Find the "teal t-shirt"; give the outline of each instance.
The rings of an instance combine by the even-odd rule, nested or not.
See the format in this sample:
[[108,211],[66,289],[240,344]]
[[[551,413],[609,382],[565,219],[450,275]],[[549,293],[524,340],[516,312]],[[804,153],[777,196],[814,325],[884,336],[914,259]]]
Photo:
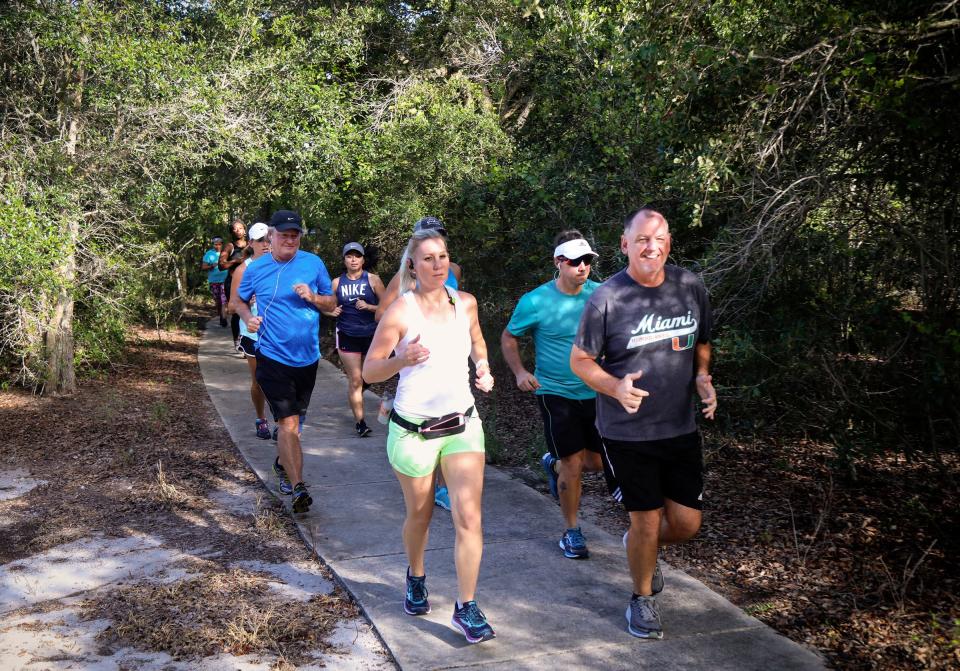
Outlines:
[[587,281],[578,295],[567,295],[556,288],[555,281],[551,280],[522,296],[507,326],[507,330],[516,337],[531,335],[534,341],[536,366],[534,374],[541,385],[536,394],[550,394],[578,400],[595,398],[596,393],[574,375],[569,364],[571,350],[584,307],[599,284],[591,280]]
[[208,283],[212,284],[217,283],[223,283],[228,274],[228,270],[220,270],[217,266],[220,255],[216,250],[211,248],[204,253],[203,260],[203,264],[212,265],[215,267],[208,272]]

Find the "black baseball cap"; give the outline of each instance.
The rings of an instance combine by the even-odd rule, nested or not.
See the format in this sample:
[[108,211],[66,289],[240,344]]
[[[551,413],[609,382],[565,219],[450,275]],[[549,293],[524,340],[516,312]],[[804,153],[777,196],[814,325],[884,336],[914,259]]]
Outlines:
[[288,210],[277,210],[271,217],[270,224],[275,230],[280,231],[295,229],[302,231],[302,220],[300,216],[297,212]]

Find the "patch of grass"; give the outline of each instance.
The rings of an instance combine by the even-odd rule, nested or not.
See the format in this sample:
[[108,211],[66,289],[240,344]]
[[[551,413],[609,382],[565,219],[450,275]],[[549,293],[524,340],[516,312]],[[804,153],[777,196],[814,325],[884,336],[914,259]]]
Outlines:
[[158,425],[166,422],[170,415],[170,408],[167,403],[161,400],[157,400],[150,407],[150,416],[153,422]]
[[776,607],[772,602],[759,602],[761,603],[752,604],[744,607],[743,610],[746,614],[756,617],[767,613],[771,611]]
[[157,462],[156,482],[155,487],[158,498],[164,503],[170,505],[176,504],[184,502],[187,498],[177,487],[170,482],[163,468],[162,460]]
[[283,539],[288,537],[287,520],[281,503],[272,498],[266,499],[260,494],[257,499],[254,515],[254,528],[265,537],[271,539]]
[[340,620],[358,616],[357,608],[339,593],[315,596],[293,609],[285,596],[270,588],[267,577],[238,569],[215,573],[207,573],[169,584],[142,582],[100,595],[84,603],[81,614],[84,619],[108,619],[112,624],[98,636],[99,640],[112,645],[134,647],[141,650],[167,653],[177,660],[197,659],[224,653],[239,655],[267,653],[277,655],[288,665],[310,660],[307,652],[331,649],[326,639]]

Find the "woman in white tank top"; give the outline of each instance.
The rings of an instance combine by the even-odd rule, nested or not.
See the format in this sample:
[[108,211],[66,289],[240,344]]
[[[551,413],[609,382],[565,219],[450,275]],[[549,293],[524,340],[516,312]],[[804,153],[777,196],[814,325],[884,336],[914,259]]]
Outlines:
[[[481,503],[484,463],[482,424],[474,409],[469,377],[468,357],[476,363],[475,387],[487,393],[493,387],[486,347],[478,321],[477,302],[473,295],[444,287],[450,265],[445,240],[434,230],[417,231],[409,241],[401,263],[402,286],[416,286],[391,305],[380,321],[363,366],[363,377],[369,384],[400,375],[387,442],[388,457],[401,486],[406,506],[403,539],[408,561],[404,610],[412,616],[430,612],[425,581],[424,553],[433,509],[433,474],[438,462],[449,489],[456,536],[454,552],[458,581],[458,597],[451,622],[472,644],[495,637],[494,632],[474,600],[482,550]],[[434,438],[420,426],[447,415],[454,417],[442,426],[456,425],[456,430]]]

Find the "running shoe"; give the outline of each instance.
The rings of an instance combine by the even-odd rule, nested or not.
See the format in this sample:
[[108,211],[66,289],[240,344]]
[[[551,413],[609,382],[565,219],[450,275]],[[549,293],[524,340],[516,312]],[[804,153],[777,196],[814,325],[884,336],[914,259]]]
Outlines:
[[448,511],[451,511],[451,504],[448,490],[446,486],[438,486],[435,491],[435,504]]
[[[653,595],[659,594],[663,589],[665,584],[660,565],[659,558],[659,551],[657,562],[652,580],[651,587]],[[623,534],[622,542],[625,549],[627,546],[627,539],[629,530]]]
[[268,423],[267,419],[256,419],[256,435],[259,439],[266,440],[271,439],[271,434]]
[[559,542],[559,546],[563,551],[565,557],[573,559],[585,559],[589,557],[589,552],[585,542],[585,539],[579,527],[566,530]]
[[356,432],[359,437],[367,437],[372,434],[372,429],[367,426],[365,420],[361,419],[360,422],[356,423]]
[[557,460],[549,451],[543,454],[541,460],[541,464],[547,476],[548,480],[550,493],[555,500],[559,500],[558,491],[558,476],[555,470],[555,465]]
[[313,502],[312,498],[309,494],[305,484],[302,481],[293,488],[292,508],[294,513],[304,513],[309,511],[309,507]]
[[628,632],[635,637],[651,639],[662,639],[663,635],[659,610],[655,597],[636,596],[631,599],[625,614],[628,624]]
[[273,470],[278,479],[280,492],[285,495],[289,495],[293,493],[293,487],[283,467],[279,462],[278,457],[273,464]]
[[479,608],[474,600],[465,603],[459,608],[455,605],[453,616],[451,622],[452,626],[462,632],[470,644],[477,643],[491,639],[496,636],[492,628],[488,623],[484,614]]
[[406,592],[404,602],[404,609],[407,614],[414,616],[426,614],[431,612],[431,608],[428,600],[428,591],[426,587],[426,576],[415,577],[410,575],[410,571],[408,566],[406,577]]

